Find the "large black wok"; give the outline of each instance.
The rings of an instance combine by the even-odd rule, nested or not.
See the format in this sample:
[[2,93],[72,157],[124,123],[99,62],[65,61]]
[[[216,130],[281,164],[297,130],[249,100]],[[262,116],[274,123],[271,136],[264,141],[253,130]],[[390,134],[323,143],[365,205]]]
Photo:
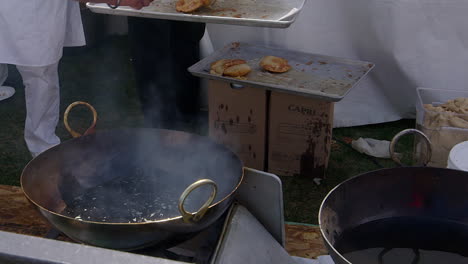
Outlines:
[[[387,248],[386,245],[394,240],[400,243],[397,248],[404,248],[414,240],[423,246],[437,244],[442,248],[467,256],[468,250],[468,172],[440,168],[418,167],[398,167],[400,168],[384,169],[363,174],[350,179],[335,187],[326,197],[321,206],[319,216],[320,228],[330,254],[336,264],[353,263],[389,263],[386,259],[395,254],[395,248]],[[343,255],[349,251],[365,249],[369,252],[378,248],[383,248],[378,252],[378,259],[361,262],[353,262]],[[406,253],[411,254],[410,261],[403,263],[434,263],[423,261],[424,255],[417,249],[413,248],[414,253],[410,250]],[[356,244],[340,247],[341,239],[352,230],[360,230],[354,233]],[[398,223],[400,230],[407,230],[403,233],[393,234],[388,225],[381,224],[396,220],[403,221]],[[367,229],[357,229],[364,226],[370,227],[369,223],[375,223],[373,233],[369,233]],[[421,223],[432,223],[432,230],[425,230]],[[429,233],[433,235],[426,241],[419,239]],[[400,137],[407,132],[405,131],[394,138]],[[467,263],[465,262],[452,262],[447,263]],[[429,250],[441,250],[433,248]],[[445,237],[448,233],[450,238]]]
[[207,227],[219,218],[232,203],[234,193],[242,181],[243,171],[241,161],[231,151],[207,138],[183,132],[158,129],[134,128],[102,131],[69,140],[44,152],[31,161],[25,168],[21,177],[21,185],[25,195],[47,220],[57,229],[76,241],[102,247],[125,250],[130,250],[157,244],[166,247],[189,237]]

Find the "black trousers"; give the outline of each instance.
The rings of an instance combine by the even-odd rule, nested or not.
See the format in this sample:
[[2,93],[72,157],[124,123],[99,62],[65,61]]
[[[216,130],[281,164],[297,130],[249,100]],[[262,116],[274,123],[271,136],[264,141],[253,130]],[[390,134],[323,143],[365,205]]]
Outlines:
[[173,21],[141,18],[129,17],[128,20],[130,45],[136,83],[146,123],[152,127],[172,129],[180,129],[180,124],[191,123],[199,113],[200,105],[200,80],[189,73],[186,69],[200,60],[199,47],[199,42],[203,36],[206,24],[178,21]]

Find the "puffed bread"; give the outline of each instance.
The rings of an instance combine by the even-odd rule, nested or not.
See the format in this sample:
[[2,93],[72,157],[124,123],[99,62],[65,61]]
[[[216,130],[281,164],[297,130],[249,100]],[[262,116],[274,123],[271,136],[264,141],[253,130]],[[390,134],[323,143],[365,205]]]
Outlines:
[[222,59],[212,63],[210,66],[211,70],[210,73],[220,75],[222,75],[225,69],[232,66],[246,63],[246,61],[245,60],[237,59]]
[[220,75],[224,75],[232,77],[240,77],[245,75],[249,73],[251,70],[250,66],[247,65],[245,60],[239,59],[222,59],[212,63],[210,66],[210,72],[211,74]]
[[229,60],[225,59],[221,59],[221,60],[216,61],[212,63],[211,62],[210,68],[210,72],[211,74],[222,75],[225,69],[224,64]]
[[204,6],[209,6],[211,2],[210,0],[179,0],[176,4],[176,9],[178,12],[189,13],[193,12],[200,8]]
[[287,60],[283,58],[272,56],[264,56],[260,62],[260,66],[264,69],[270,72],[279,73],[283,73],[289,71],[292,67],[289,65]]
[[227,68],[226,68],[223,74],[230,77],[241,77],[246,75],[251,71],[251,67],[247,64],[238,64],[236,65],[231,66]]

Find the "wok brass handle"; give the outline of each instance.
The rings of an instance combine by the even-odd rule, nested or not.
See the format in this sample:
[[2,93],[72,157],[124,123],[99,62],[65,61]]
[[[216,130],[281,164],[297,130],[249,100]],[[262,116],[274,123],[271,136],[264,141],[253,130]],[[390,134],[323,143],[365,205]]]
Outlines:
[[[197,181],[189,186],[185,190],[182,194],[179,200],[178,207],[181,214],[183,218],[184,222],[188,223],[193,222],[198,222],[205,214],[214,200],[216,196],[218,188],[216,183],[209,179],[203,179]],[[197,212],[193,213],[187,212],[184,207],[185,201],[190,193],[203,185],[212,185],[213,189],[208,199],[202,207]]]
[[390,144],[390,155],[393,160],[394,161],[398,164],[402,166],[403,166],[402,162],[401,161],[397,156],[395,153],[395,149],[396,145],[401,138],[402,137],[408,134],[419,134],[423,139],[427,146],[427,152],[426,158],[423,162],[423,166],[425,166],[430,162],[432,155],[432,146],[431,142],[427,136],[422,132],[416,129],[407,129],[400,132],[394,136]]
[[88,107],[92,112],[93,116],[93,121],[91,125],[84,133],[84,135],[86,135],[94,133],[97,120],[97,113],[94,107],[88,103],[80,101],[78,101],[69,105],[66,109],[64,115],[64,123],[65,127],[68,131],[74,138],[82,136],[82,135],[71,128],[68,121],[68,117],[69,113],[75,106],[80,105],[84,105]]

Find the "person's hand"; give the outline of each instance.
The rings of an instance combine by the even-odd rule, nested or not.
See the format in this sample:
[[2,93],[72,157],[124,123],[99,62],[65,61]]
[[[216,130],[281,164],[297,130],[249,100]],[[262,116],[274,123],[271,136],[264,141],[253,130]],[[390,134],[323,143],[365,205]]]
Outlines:
[[[140,9],[149,5],[153,0],[121,0],[120,5],[123,6],[129,6],[136,9]],[[116,1],[115,0],[111,0],[107,2],[110,4],[115,4]]]

